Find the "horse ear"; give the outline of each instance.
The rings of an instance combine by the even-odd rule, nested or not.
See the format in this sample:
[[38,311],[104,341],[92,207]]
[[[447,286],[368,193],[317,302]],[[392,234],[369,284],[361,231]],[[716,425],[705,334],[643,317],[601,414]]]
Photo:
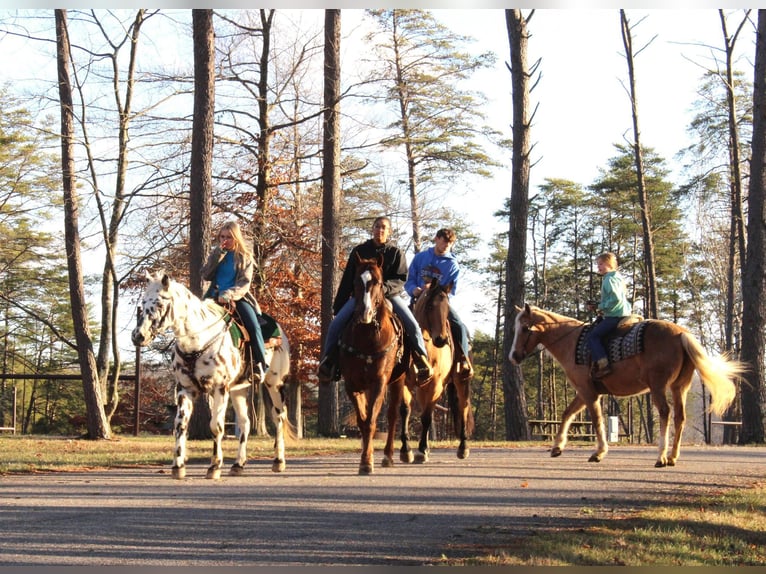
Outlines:
[[525,313],[530,314],[531,314],[531,308],[529,304],[527,303],[525,303],[525,307],[524,309]]
[[520,313],[525,310],[517,305],[514,305],[514,307],[517,313]]
[[163,273],[162,276],[162,284],[164,289],[168,289],[170,284],[170,278],[167,274]]

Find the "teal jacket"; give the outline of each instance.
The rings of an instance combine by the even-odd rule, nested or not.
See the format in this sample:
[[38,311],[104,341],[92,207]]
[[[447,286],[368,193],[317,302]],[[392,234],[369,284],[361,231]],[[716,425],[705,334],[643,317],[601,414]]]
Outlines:
[[632,312],[632,307],[627,298],[627,291],[624,279],[620,273],[616,270],[605,273],[602,279],[601,288],[601,298],[598,310],[602,312],[605,317],[622,317],[629,316]]

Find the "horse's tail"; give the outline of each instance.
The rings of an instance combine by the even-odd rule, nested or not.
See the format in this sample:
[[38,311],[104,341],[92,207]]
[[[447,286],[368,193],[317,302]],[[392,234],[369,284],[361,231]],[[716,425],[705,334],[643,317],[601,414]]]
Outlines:
[[[462,422],[462,418],[459,403],[459,399],[456,387],[454,382],[450,381],[446,386],[447,396],[448,408],[452,416],[453,430],[457,436]],[[466,436],[472,436],[475,426],[473,410],[468,403],[468,413],[466,419],[464,432]]]
[[681,338],[683,347],[700,376],[702,382],[709,391],[711,395],[710,411],[720,416],[724,413],[733,401],[736,395],[736,388],[733,380],[739,377],[745,372],[747,367],[745,363],[732,359],[726,354],[715,356],[709,356],[696,338],[689,333],[683,332]]

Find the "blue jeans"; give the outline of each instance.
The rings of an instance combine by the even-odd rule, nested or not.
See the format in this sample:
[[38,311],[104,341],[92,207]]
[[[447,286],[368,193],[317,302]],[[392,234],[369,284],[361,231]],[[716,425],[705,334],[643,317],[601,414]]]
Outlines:
[[[470,350],[469,341],[468,330],[452,306],[450,305],[448,317],[450,324],[452,334],[455,341],[459,343],[461,349],[464,356],[468,359]],[[455,354],[459,356],[459,352]]]
[[616,328],[623,317],[603,317],[590,331],[587,337],[587,341],[591,354],[591,359],[594,362],[607,357],[607,352],[603,344],[602,339]]
[[[398,295],[388,299],[392,304],[394,311],[400,319],[411,344],[414,346],[415,350],[424,355],[427,355],[421,329],[403,298]],[[349,322],[353,314],[355,306],[355,300],[352,296],[343,306],[333,319],[328,328],[321,360],[330,354],[337,346],[344,328]]]
[[254,364],[262,363],[264,371],[268,370],[268,365],[265,360],[265,346],[262,331],[254,308],[244,298],[236,301],[236,308],[242,322],[250,337],[250,344],[252,352]]

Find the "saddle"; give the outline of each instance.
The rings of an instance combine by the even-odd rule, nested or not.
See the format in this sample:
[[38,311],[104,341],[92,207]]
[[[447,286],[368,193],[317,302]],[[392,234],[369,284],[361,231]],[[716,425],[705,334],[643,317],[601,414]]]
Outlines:
[[[267,349],[281,346],[282,342],[282,336],[281,331],[277,322],[274,318],[265,313],[257,313],[256,315],[262,332],[264,343],[264,348]],[[233,304],[231,307],[226,309],[227,317],[227,321],[230,321],[229,331],[235,344],[240,348],[249,342],[251,338]]]
[[[639,315],[631,315],[624,318],[611,333],[604,338],[604,345],[607,351],[610,364],[614,363],[642,353],[644,349],[644,331],[649,322]],[[590,349],[587,344],[587,335],[595,325],[591,324],[585,326],[579,336],[575,350],[575,364],[588,365],[591,361]]]

